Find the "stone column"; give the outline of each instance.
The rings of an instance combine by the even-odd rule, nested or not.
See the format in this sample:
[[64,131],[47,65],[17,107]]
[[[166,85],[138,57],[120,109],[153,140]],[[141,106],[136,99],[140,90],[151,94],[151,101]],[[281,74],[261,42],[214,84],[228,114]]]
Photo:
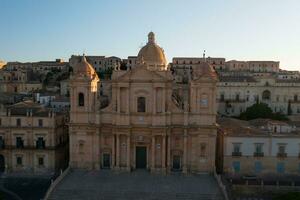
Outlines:
[[[133,169],[136,169],[136,145],[137,144],[133,143]],[[148,161],[147,164],[148,166]],[[148,151],[147,150],[147,152],[148,152]]]
[[152,113],[155,114],[156,112],[156,87],[154,87],[153,90],[153,102],[152,100],[153,104],[153,107],[152,110],[153,108]]
[[151,162],[152,170],[156,169],[155,168],[155,136],[152,136],[152,140],[151,155]]
[[120,108],[120,87],[117,87],[117,111],[119,114],[121,109]]
[[96,133],[92,134],[94,135],[93,148],[94,148],[93,151],[93,155],[94,169],[99,170],[100,168],[100,142],[99,144],[100,133],[99,128],[97,128]]
[[166,168],[166,135],[162,135],[162,168],[164,172]]
[[131,113],[130,112],[130,89],[128,86],[127,91],[127,114]]
[[127,137],[127,169],[129,172],[131,168],[130,163],[131,163],[130,160],[131,151],[130,150],[130,132],[129,135]]
[[163,94],[162,105],[162,112],[165,113],[166,111],[166,89],[164,86],[163,90]]
[[112,143],[112,168],[116,167],[115,166],[115,145],[116,147],[115,142],[115,134],[113,134],[112,140],[113,138]]
[[170,134],[167,136],[168,138],[167,142],[168,141],[167,147],[168,145],[167,150],[167,167],[169,171],[171,168],[171,162],[170,164],[171,160],[171,135]]
[[188,130],[184,129],[184,137],[183,135],[184,139],[184,145],[183,160],[183,173],[187,173],[187,140],[188,138],[187,131]]
[[72,167],[73,167],[74,158],[75,158],[74,154],[73,154],[75,151],[75,149],[73,149],[73,145],[75,145],[74,143],[75,139],[73,142],[73,137],[75,136],[75,132],[71,130],[73,129],[70,126],[69,137],[69,166]]
[[103,133],[100,132],[99,138],[100,136],[99,147],[99,155],[100,163],[99,161],[100,167],[100,168],[103,167],[103,154],[102,150],[104,146],[104,137]]
[[119,164],[120,160],[120,136],[118,133],[116,136],[116,168],[118,169],[120,166],[120,162]]

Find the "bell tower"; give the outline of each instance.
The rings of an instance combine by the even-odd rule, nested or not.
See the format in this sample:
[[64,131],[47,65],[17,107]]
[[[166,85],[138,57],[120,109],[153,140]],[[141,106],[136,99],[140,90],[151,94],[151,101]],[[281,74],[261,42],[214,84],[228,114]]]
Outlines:
[[85,56],[83,55],[81,59],[77,65],[75,65],[73,74],[70,79],[70,97],[71,103],[70,101],[71,106],[70,115],[71,116],[70,123],[95,123],[95,116],[96,112],[95,111],[96,107],[97,95],[97,86],[99,79],[95,71],[91,65],[87,61]]
[[94,144],[93,141],[97,141],[99,138],[98,133],[96,127],[97,120],[96,116],[97,90],[97,86],[99,79],[95,71],[92,66],[88,63],[84,55],[83,55],[78,63],[74,67],[73,74],[70,78],[70,102],[71,106],[70,113],[69,134],[70,142],[70,165],[72,168],[93,169],[99,169],[99,159],[94,159],[98,154],[97,150],[99,149],[98,144]]
[[216,101],[215,103],[216,95],[216,90],[217,76],[215,72],[211,66],[206,62],[202,63],[194,70],[192,78],[190,82],[190,104],[189,102],[190,107],[189,109],[191,113],[200,115],[206,120],[202,121],[195,121],[198,123],[211,124],[215,122],[216,112]]

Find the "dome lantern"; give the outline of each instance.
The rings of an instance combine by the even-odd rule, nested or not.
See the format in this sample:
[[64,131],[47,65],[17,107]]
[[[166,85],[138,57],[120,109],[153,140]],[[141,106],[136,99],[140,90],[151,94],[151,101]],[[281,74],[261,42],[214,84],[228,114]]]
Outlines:
[[151,31],[148,35],[148,43],[155,43],[155,34],[152,32]]
[[167,63],[165,55],[163,50],[160,46],[156,44],[155,38],[155,34],[152,32],[151,31],[148,35],[148,43],[143,47],[141,49],[138,54],[138,60],[140,64],[144,64],[147,65],[147,68],[153,70],[166,70],[167,68]]

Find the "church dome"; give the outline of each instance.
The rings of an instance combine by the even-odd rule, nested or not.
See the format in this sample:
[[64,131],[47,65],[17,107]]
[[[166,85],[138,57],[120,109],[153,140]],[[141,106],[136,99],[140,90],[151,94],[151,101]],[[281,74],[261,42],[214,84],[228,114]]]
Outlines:
[[148,65],[156,65],[165,66],[167,63],[163,49],[156,44],[155,38],[155,34],[152,32],[151,31],[148,35],[148,43],[143,47],[141,49],[138,54],[138,60],[147,64]]
[[87,61],[85,56],[83,55],[79,63],[78,62],[75,66],[74,72],[77,74],[89,76],[92,76],[96,74],[95,70],[94,69]]

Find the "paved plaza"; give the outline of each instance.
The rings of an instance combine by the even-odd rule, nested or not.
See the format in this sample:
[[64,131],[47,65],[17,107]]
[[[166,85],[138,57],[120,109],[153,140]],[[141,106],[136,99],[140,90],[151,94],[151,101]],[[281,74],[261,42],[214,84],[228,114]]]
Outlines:
[[[16,176],[5,176],[0,178],[0,190],[2,194],[2,199],[9,200],[21,200],[19,199],[28,200],[39,200],[43,198],[44,197],[47,190],[51,183],[51,177],[37,176],[28,176],[24,177]],[[0,198],[1,200],[1,196],[0,194]]]
[[223,199],[217,184],[213,176],[207,174],[195,175],[184,175],[180,174],[162,175],[155,175],[145,171],[135,171],[131,173],[125,172],[119,173],[107,170],[97,171],[79,171],[75,170],[68,174],[56,188],[49,198],[52,200],[61,200],[68,199],[77,200],[81,199],[90,200],[147,200],[164,200],[168,199],[193,200],[219,200]]

